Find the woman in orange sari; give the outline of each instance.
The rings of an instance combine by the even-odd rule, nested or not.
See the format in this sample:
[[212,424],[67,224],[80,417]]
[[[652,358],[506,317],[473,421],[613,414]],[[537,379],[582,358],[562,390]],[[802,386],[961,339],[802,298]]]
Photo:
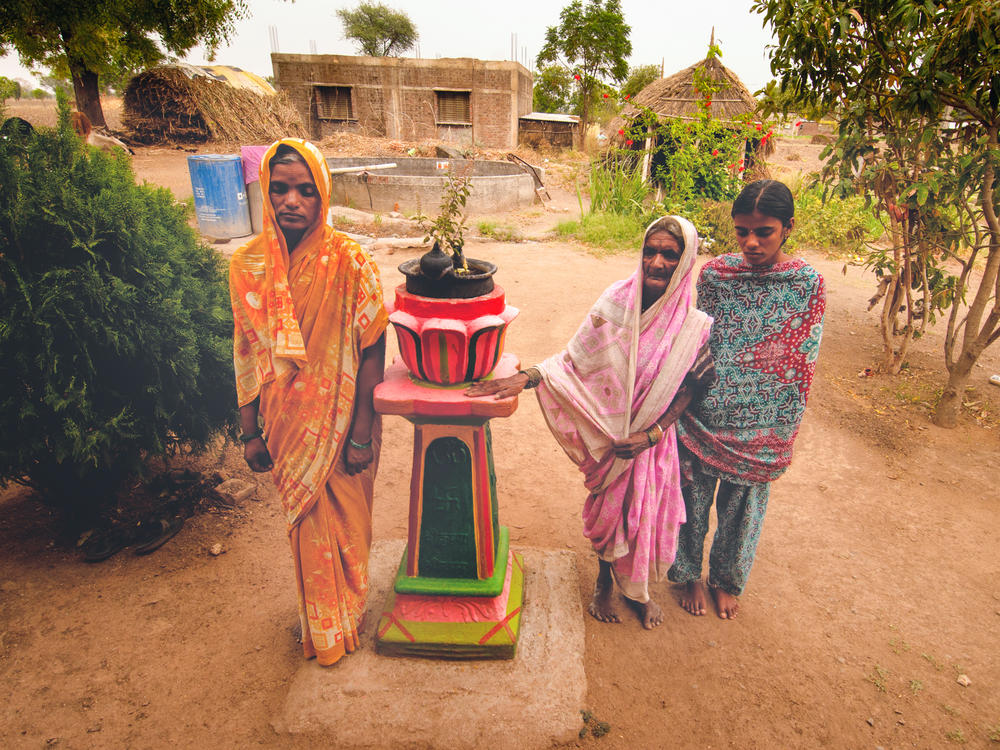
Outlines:
[[360,246],[324,223],[330,199],[330,177],[323,155],[311,144],[295,138],[274,143],[262,158],[260,178],[264,201],[264,231],[235,253],[230,264],[230,289],[235,322],[234,358],[245,460],[255,472],[271,471],[285,511],[295,568],[304,655],[328,666],[358,647],[368,585],[368,559],[372,533],[372,496],[380,445],[380,425],[371,396],[384,371],[386,316],[377,266]]

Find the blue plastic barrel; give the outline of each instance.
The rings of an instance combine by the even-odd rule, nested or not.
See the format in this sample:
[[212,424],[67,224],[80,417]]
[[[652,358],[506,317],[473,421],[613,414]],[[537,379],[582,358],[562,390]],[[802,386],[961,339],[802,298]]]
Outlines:
[[188,156],[188,165],[194,197],[196,215],[200,231],[204,235],[214,238],[223,239],[246,236],[252,233],[252,228],[241,157],[236,155],[203,154]]

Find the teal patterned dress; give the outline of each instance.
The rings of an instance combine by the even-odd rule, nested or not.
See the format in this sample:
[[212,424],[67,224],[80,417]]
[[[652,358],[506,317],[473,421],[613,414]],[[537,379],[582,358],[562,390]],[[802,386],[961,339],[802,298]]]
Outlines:
[[669,572],[670,580],[684,584],[701,578],[704,541],[714,500],[719,521],[710,552],[708,584],[736,596],[743,592],[754,560],[769,496],[770,483],[787,469],[810,389],[821,339],[825,305],[825,285],[821,274],[798,258],[763,268],[750,267],[740,253],[715,258],[704,266],[697,284],[699,308],[714,318],[709,343],[718,378],[698,403],[692,404],[677,423],[687,522],[680,529],[676,559]]

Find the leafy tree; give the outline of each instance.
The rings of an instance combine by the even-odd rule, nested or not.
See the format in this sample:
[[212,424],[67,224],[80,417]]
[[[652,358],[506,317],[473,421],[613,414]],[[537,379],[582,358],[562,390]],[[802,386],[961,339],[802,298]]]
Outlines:
[[[889,366],[901,361],[899,344],[889,334],[908,340],[937,308],[947,312],[944,354],[949,377],[934,415],[935,424],[954,427],[971,370],[981,353],[1000,338],[1000,197],[997,187],[1000,163],[1000,49],[996,36],[1000,23],[1000,3],[995,0],[955,0],[945,4],[913,0],[755,0],[754,8],[773,28],[777,40],[770,65],[791,103],[840,111],[838,135],[823,179],[841,193],[859,189],[887,213],[894,242],[892,256],[870,255],[869,262],[888,279],[882,318]],[[957,264],[958,275],[952,278],[941,268],[944,260]],[[902,306],[908,315],[896,322],[893,311]]]
[[404,12],[394,10],[381,3],[362,2],[355,10],[341,9],[336,11],[344,27],[344,37],[357,43],[360,54],[371,56],[399,56],[413,48],[418,38],[418,32],[409,17]]
[[20,98],[20,84],[8,78],[0,76],[0,103],[4,103],[7,98]]
[[535,75],[533,91],[533,109],[538,112],[561,113],[571,113],[571,105],[573,78],[569,70],[561,65],[547,65],[539,70]]
[[618,84],[626,80],[629,71],[627,59],[633,49],[629,37],[631,29],[624,19],[619,0],[587,0],[585,6],[582,0],[574,0],[560,12],[560,24],[547,28],[545,42],[537,57],[536,64],[541,68],[554,63],[562,64],[574,73],[580,100],[581,132],[586,134],[595,100],[600,97],[606,78]]
[[44,497],[83,521],[106,506],[123,479],[138,474],[147,459],[184,446],[201,446],[229,425],[236,411],[231,359],[232,323],[224,264],[212,250],[198,242],[185,210],[167,189],[137,184],[126,158],[109,156],[84,144],[70,128],[67,98],[60,93],[58,130],[40,129],[33,135],[0,141],[0,383],[0,482],[17,482],[36,488]]
[[631,68],[627,79],[620,92],[624,98],[632,98],[650,83],[660,78],[660,67],[656,65],[643,65]]
[[66,2],[62,0],[21,0],[0,4],[0,55],[15,49],[23,65],[43,64],[57,72],[63,68],[72,80],[77,109],[88,117],[95,126],[106,125],[100,100],[99,77],[114,74],[123,60],[127,60],[133,69],[155,64],[163,58],[161,46],[171,53],[181,55],[197,44],[205,44],[211,55],[232,31],[234,21],[246,14],[245,0],[172,0],[168,2],[148,2],[144,0],[88,0],[84,2]]

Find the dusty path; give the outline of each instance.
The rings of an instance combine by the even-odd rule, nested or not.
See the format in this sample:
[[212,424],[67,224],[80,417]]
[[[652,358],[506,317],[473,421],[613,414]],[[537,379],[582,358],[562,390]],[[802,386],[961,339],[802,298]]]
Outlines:
[[[958,429],[949,432],[930,426],[919,402],[940,362],[940,340],[933,334],[918,342],[908,378],[858,378],[876,354],[875,315],[864,311],[871,281],[860,271],[809,253],[829,284],[829,311],[814,389],[791,470],[774,486],[761,546],[740,617],[732,622],[688,616],[675,603],[675,590],[665,582],[653,588],[667,613],[663,627],[647,633],[630,617],[620,626],[586,622],[587,706],[612,732],[571,745],[604,747],[875,748],[965,746],[991,748],[1000,737],[1000,506],[997,475],[1000,435],[966,415]],[[7,697],[0,704],[0,747],[17,747],[316,747],[317,739],[277,737],[269,725],[302,658],[291,632],[295,621],[292,571],[275,493],[265,480],[255,498],[233,511],[195,516],[171,542],[147,558],[126,551],[99,565],[81,564],[70,550],[52,544],[53,522],[29,495],[10,489],[0,500],[0,673]],[[580,531],[581,482],[548,433],[530,395],[512,418],[493,422],[502,522],[511,527],[511,543],[576,551],[580,597],[587,600],[597,566]],[[568,243],[481,244],[468,251],[499,263],[498,281],[522,312],[509,331],[508,348],[529,364],[560,349],[602,288],[633,270],[632,256],[595,257]],[[405,536],[411,429],[403,419],[389,418],[376,494],[375,537],[396,540]],[[1000,389],[985,385],[987,375],[1000,371],[1000,351],[987,353],[970,397],[998,413]],[[143,167],[147,177],[182,174],[183,153],[166,151]],[[234,447],[204,458],[202,466],[248,476]],[[417,251],[377,254],[387,291],[400,282],[394,266]],[[207,550],[218,541],[226,553],[214,558]],[[959,674],[969,675],[968,688],[955,682]]]

